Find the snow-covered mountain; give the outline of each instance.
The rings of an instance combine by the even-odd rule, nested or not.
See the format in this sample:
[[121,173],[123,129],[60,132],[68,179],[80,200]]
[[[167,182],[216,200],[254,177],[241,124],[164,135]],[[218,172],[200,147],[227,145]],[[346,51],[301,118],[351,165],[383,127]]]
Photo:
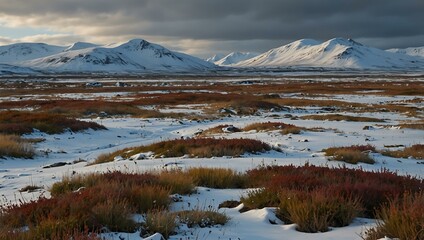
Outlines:
[[39,70],[45,70],[57,72],[113,72],[117,73],[134,72],[153,72],[157,71],[172,72],[181,72],[202,71],[216,68],[216,66],[198,58],[181,53],[171,51],[159,45],[151,43],[141,39],[135,39],[117,46],[116,45],[99,47],[91,47],[61,52],[53,55],[23,62],[22,65]]
[[350,39],[336,38],[324,42],[308,39],[302,39],[278,48],[272,49],[258,56],[239,63],[234,65],[238,67],[283,67],[290,66],[313,67],[344,69],[389,69],[393,70],[404,69],[424,69],[424,61],[420,58],[397,53],[390,52],[371,47],[365,46]]
[[18,62],[44,57],[58,53],[63,51],[66,47],[55,46],[42,43],[16,43],[11,45],[0,46],[0,63],[13,64],[20,63]]
[[84,42],[77,42],[71,45],[63,51],[67,52],[75,50],[79,50],[88,48],[97,47],[100,45]]
[[386,50],[386,51],[394,53],[398,53],[405,54],[411,56],[416,56],[423,57],[424,59],[424,47],[412,47],[408,48],[402,49],[397,48],[391,49]]
[[216,65],[223,66],[230,66],[246,60],[250,59],[259,55],[260,54],[255,53],[245,52],[233,52],[231,53],[219,60],[214,62]]
[[0,75],[21,75],[32,74],[36,74],[37,72],[29,68],[24,67],[20,67],[7,64],[0,64]]

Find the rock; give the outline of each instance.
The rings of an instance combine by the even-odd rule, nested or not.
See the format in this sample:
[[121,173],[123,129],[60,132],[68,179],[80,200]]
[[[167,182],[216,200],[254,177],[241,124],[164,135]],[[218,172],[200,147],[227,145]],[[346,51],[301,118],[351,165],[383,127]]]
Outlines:
[[47,168],[52,168],[64,166],[70,164],[66,162],[56,162],[58,163],[53,163],[53,164],[42,167],[46,169]]

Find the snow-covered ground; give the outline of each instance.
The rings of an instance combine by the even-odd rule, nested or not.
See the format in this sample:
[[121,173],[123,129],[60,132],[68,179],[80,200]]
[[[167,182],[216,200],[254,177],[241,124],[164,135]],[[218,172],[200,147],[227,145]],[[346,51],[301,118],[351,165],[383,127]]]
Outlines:
[[[33,160],[13,159],[0,159],[0,203],[27,201],[43,196],[49,196],[48,188],[64,176],[91,172],[103,172],[113,170],[129,172],[140,172],[170,168],[177,166],[184,169],[197,166],[230,168],[239,171],[245,171],[263,165],[302,165],[306,163],[323,166],[341,166],[341,162],[329,161],[320,150],[333,146],[344,146],[356,144],[370,144],[381,150],[390,145],[403,145],[424,144],[424,131],[390,127],[410,118],[403,115],[391,113],[362,113],[363,116],[385,119],[385,123],[345,122],[302,120],[283,117],[287,114],[299,116],[315,113],[314,107],[289,111],[265,113],[256,116],[236,116],[226,117],[215,120],[198,121],[167,119],[144,119],[123,117],[111,118],[82,119],[89,121],[94,121],[107,127],[108,130],[96,131],[90,130],[78,133],[67,132],[62,134],[50,135],[39,132],[24,136],[28,138],[46,138],[45,142],[36,143],[37,156]],[[240,128],[252,123],[270,121],[287,123],[307,128],[320,127],[323,131],[304,131],[298,135],[282,135],[277,132],[244,132],[220,134],[215,137],[234,138],[247,138],[258,139],[281,149],[282,152],[273,151],[256,155],[251,154],[236,158],[225,157],[203,158],[176,158],[150,159],[134,161],[125,160],[96,165],[88,166],[86,162],[72,163],[77,160],[93,161],[98,155],[129,147],[143,145],[169,139],[193,137],[198,132],[222,124],[230,124]],[[341,228],[332,228],[330,232],[309,234],[296,231],[294,225],[271,224],[276,218],[272,208],[253,210],[243,213],[238,212],[240,206],[233,209],[219,209],[232,219],[224,226],[205,228],[184,229],[170,239],[360,239],[365,230],[375,225],[375,220],[358,218],[349,226]],[[218,204],[226,200],[238,200],[248,190],[234,189],[219,190],[198,187],[198,193],[190,196],[183,196],[183,201],[171,205],[172,210],[177,210],[212,206],[217,209]],[[351,168],[362,168],[366,170],[380,170],[384,168],[402,175],[412,175],[420,178],[424,178],[424,160],[390,158],[374,152],[375,164],[345,164]],[[364,103],[397,102],[423,96],[389,96],[379,97],[358,93],[358,95],[326,95],[321,98]],[[203,104],[176,105],[160,111],[167,112],[179,112],[202,114]],[[138,233],[113,233],[103,235],[108,239],[141,239]],[[30,193],[18,191],[28,185],[44,186],[42,190]],[[65,94],[54,97],[90,98],[99,96],[94,94],[79,94],[72,96]],[[62,167],[47,168],[42,167],[59,162],[70,163]],[[126,92],[101,94],[106,97],[118,94],[126,95]],[[370,130],[363,130],[364,126],[371,126]],[[356,115],[346,111],[346,115]],[[286,97],[299,97],[294,94]]]

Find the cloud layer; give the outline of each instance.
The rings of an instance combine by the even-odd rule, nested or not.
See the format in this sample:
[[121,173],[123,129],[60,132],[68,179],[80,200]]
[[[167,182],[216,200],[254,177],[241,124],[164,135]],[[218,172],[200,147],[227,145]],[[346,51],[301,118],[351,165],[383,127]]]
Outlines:
[[[104,43],[123,41],[133,37],[141,37],[164,44],[169,47],[197,55],[206,55],[212,52],[227,52],[231,50],[256,51],[261,52],[303,37],[324,40],[335,37],[348,37],[363,40],[364,43],[381,48],[416,46],[424,46],[424,23],[422,15],[424,11],[424,1],[410,0],[395,1],[379,0],[320,0],[301,0],[297,1],[285,0],[177,0],[30,0],[0,0],[0,22],[9,27],[33,26],[55,32],[55,44],[62,36],[64,44],[68,44],[67,40],[76,39]],[[48,38],[48,35],[39,37]]]

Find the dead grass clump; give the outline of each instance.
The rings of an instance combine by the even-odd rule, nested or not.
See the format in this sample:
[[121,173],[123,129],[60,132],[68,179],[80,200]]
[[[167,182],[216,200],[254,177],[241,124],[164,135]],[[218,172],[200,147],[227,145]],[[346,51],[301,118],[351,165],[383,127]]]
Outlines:
[[360,211],[360,202],[358,198],[346,197],[337,192],[334,196],[328,197],[329,192],[324,189],[317,189],[309,193],[302,191],[290,190],[292,191],[284,191],[280,193],[280,205],[276,214],[278,216],[287,223],[296,223],[298,231],[311,233],[328,231],[329,227],[340,227],[349,225]]
[[23,158],[33,158],[35,154],[34,148],[33,148],[32,144],[27,141],[29,140],[27,140],[15,135],[8,135],[0,134],[0,158],[4,157]]
[[228,109],[232,109],[240,115],[250,115],[255,114],[259,111],[263,110],[268,111],[278,111],[282,109],[282,107],[278,104],[267,101],[257,100],[245,100],[241,101],[233,101],[233,102],[229,104]]
[[354,146],[344,147],[335,147],[329,148],[322,150],[324,151],[326,156],[331,156],[331,160],[347,162],[346,163],[356,164],[360,162],[366,163],[369,164],[374,164],[375,162],[368,154],[369,151],[375,152],[375,147],[370,145],[352,145]]
[[308,120],[333,121],[342,121],[361,122],[384,122],[384,120],[375,118],[367,117],[350,116],[346,115],[336,114],[326,114],[324,115],[308,115],[300,117],[302,119]]
[[186,175],[192,178],[195,185],[197,186],[201,186],[213,188],[218,188],[222,189],[231,188],[244,188],[246,185],[246,179],[245,175],[230,169],[218,168],[191,168],[187,170]]
[[381,152],[383,155],[398,158],[409,158],[411,157],[415,159],[424,159],[424,144],[416,144],[409,147],[405,147],[403,150],[391,151],[383,151]]
[[193,182],[192,176],[189,175],[182,171],[177,170],[173,170],[171,171],[163,171],[158,174],[158,180],[160,185],[165,186],[170,189],[171,194],[172,193],[185,194],[189,194],[193,192],[195,187],[194,180]]
[[242,131],[248,131],[255,130],[259,132],[262,131],[268,131],[281,130],[282,135],[289,134],[300,134],[303,129],[303,128],[290,124],[281,123],[277,122],[265,122],[261,123],[255,123],[248,125],[242,129],[244,130]]
[[224,214],[217,212],[216,210],[210,209],[202,210],[198,209],[196,210],[182,211],[175,213],[178,217],[179,223],[186,224],[188,228],[199,227],[203,228],[207,227],[211,227],[217,225],[224,225],[229,221],[229,217]]
[[414,240],[419,239],[424,239],[424,192],[418,192],[420,193],[412,194],[407,193],[401,198],[392,199],[389,204],[383,207],[377,212],[377,216],[381,221],[377,221],[377,227],[367,231],[365,239],[370,240],[374,240],[381,239],[385,237],[396,239]]
[[5,111],[0,116],[0,133],[13,134],[18,134],[18,135],[31,133],[33,129],[37,129],[43,132],[50,134],[54,134],[61,133],[68,129],[74,132],[76,132],[88,129],[99,130],[106,129],[105,127],[96,123],[77,120],[72,118],[69,118],[59,114],[45,113],[38,113],[18,111]]
[[207,129],[200,134],[202,136],[206,136],[210,135],[217,134],[225,133],[225,131],[223,131],[229,128],[230,128],[231,132],[238,132],[242,131],[238,128],[231,125],[223,124]]
[[225,139],[203,138],[192,138],[190,139],[183,139],[169,140],[156,143],[150,145],[120,150],[106,155],[102,155],[94,161],[94,164],[113,161],[115,157],[120,156],[124,158],[128,158],[139,153],[154,152],[156,157],[181,157],[186,155],[190,155],[190,157],[200,157],[204,158],[228,156],[233,156],[235,157],[240,156],[246,153],[258,153],[271,150],[271,147],[267,144],[257,140],[249,139]]
[[143,229],[149,234],[160,233],[166,239],[168,239],[170,235],[174,233],[177,226],[177,221],[175,217],[175,213],[172,213],[165,210],[153,210],[146,213],[145,221],[143,224]]

